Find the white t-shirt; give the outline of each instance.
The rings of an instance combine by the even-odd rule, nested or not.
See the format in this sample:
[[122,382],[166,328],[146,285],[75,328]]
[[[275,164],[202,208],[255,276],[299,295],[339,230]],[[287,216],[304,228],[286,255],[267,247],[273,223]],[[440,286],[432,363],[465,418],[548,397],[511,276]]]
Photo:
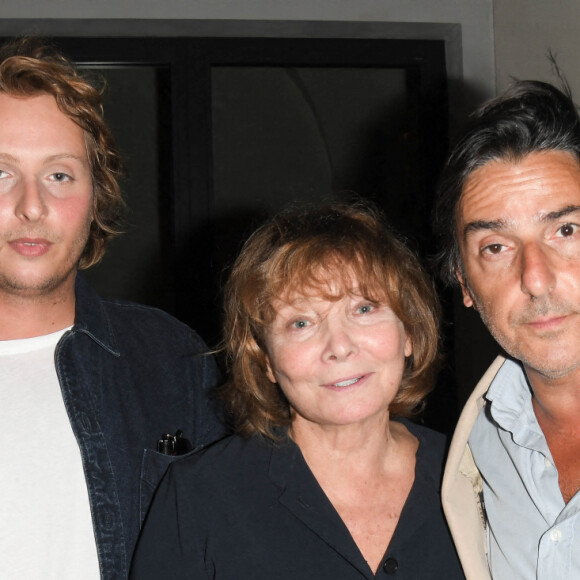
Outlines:
[[100,578],[99,568],[87,490],[79,448],[66,412],[55,368],[54,355],[56,344],[67,329],[52,334],[23,340],[0,341],[0,579],[5,580],[57,579],[62,580],[91,580]]

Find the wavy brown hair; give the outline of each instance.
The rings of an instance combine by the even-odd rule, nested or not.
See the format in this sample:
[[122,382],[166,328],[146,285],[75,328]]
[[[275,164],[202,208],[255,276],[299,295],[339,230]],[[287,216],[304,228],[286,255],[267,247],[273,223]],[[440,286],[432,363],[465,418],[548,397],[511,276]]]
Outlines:
[[0,92],[16,97],[30,97],[45,94],[52,95],[61,111],[83,129],[92,179],[93,191],[93,219],[88,240],[80,259],[79,268],[86,268],[98,262],[104,254],[107,242],[113,237],[121,233],[120,218],[124,205],[118,181],[123,167],[111,134],[104,121],[102,103],[102,89],[95,86],[81,74],[69,60],[44,41],[35,37],[25,37],[4,45],[0,50]]
[[[265,333],[275,318],[274,301],[298,294],[313,294],[336,300],[355,291],[369,300],[389,305],[402,322],[413,347],[413,354],[406,359],[402,382],[390,409],[391,416],[410,417],[421,412],[425,397],[433,388],[438,354],[440,307],[431,279],[426,275],[415,256],[387,225],[382,215],[374,206],[362,202],[354,204],[340,203],[289,209],[276,216],[252,234],[245,244],[234,264],[225,288],[224,346],[229,378],[220,392],[235,431],[244,436],[259,434],[275,439],[275,428],[290,425],[293,412],[279,387],[267,378],[267,355],[264,345]],[[339,287],[339,291],[330,294],[328,279]],[[353,278],[358,287],[353,289]]]

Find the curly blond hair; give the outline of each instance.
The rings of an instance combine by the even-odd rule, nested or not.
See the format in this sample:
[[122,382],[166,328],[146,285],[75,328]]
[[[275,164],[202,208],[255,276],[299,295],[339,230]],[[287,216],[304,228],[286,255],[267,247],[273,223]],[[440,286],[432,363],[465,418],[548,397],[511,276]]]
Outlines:
[[13,96],[24,97],[48,94],[54,97],[60,110],[83,129],[91,172],[93,189],[93,209],[94,219],[91,226],[88,240],[80,259],[79,268],[86,268],[98,262],[104,254],[107,242],[113,237],[121,233],[120,218],[124,205],[118,181],[122,171],[122,164],[110,132],[104,121],[102,105],[102,89],[98,89],[81,74],[69,60],[44,41],[35,37],[25,37],[4,45],[0,50],[0,92]]

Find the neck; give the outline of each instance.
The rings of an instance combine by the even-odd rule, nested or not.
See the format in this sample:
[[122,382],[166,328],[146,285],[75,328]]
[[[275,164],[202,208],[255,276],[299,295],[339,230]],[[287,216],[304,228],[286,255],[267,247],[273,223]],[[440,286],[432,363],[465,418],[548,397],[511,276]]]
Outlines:
[[575,432],[580,428],[580,392],[577,393],[549,394],[534,395],[532,400],[534,412],[541,427],[544,432],[548,430],[555,431],[569,432],[572,427]]
[[560,490],[565,503],[569,502],[580,490],[580,427],[580,389],[578,385],[578,377],[572,375],[555,381],[532,384],[533,394],[532,402],[535,415],[545,437],[556,468],[558,472],[558,481]]
[[549,428],[566,429],[571,426],[578,430],[580,414],[580,372],[572,373],[560,378],[547,380],[542,377],[536,376],[528,371],[528,378],[532,387],[533,397],[532,401],[535,414],[542,428]]
[[352,468],[358,470],[372,467],[374,470],[383,465],[386,459],[396,446],[398,430],[392,428],[392,424],[386,416],[372,424],[341,426],[325,426],[298,419],[294,421],[290,432],[290,436],[300,448],[308,464],[312,467],[318,464],[331,464],[348,470]]
[[75,317],[74,279],[72,283],[59,288],[47,294],[33,296],[13,294],[0,293],[0,319],[2,323],[0,330],[0,340],[15,340],[40,336],[52,333],[72,325]]

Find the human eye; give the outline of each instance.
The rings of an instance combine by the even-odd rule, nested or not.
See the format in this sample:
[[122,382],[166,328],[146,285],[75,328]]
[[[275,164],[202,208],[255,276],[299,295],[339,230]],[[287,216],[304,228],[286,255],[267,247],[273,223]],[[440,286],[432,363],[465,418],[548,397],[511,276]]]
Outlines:
[[556,233],[556,237],[570,237],[577,233],[579,228],[578,224],[570,223],[565,223],[558,227]]
[[7,180],[15,176],[14,172],[8,169],[1,169],[0,167],[0,180]]
[[6,192],[10,190],[14,182],[14,173],[8,170],[0,169],[0,187],[2,192]]
[[356,310],[357,314],[367,314],[375,310],[376,307],[377,306],[371,303],[365,303],[360,305],[359,305]]
[[499,243],[493,243],[485,245],[481,249],[481,254],[486,255],[492,255],[490,256],[498,255],[506,251],[507,247],[503,244]]
[[307,328],[311,324],[308,320],[301,318],[292,321],[290,326],[294,329],[300,330],[301,329]]
[[48,179],[52,182],[58,183],[62,183],[70,181],[73,179],[70,175],[64,172],[56,172],[49,175]]

